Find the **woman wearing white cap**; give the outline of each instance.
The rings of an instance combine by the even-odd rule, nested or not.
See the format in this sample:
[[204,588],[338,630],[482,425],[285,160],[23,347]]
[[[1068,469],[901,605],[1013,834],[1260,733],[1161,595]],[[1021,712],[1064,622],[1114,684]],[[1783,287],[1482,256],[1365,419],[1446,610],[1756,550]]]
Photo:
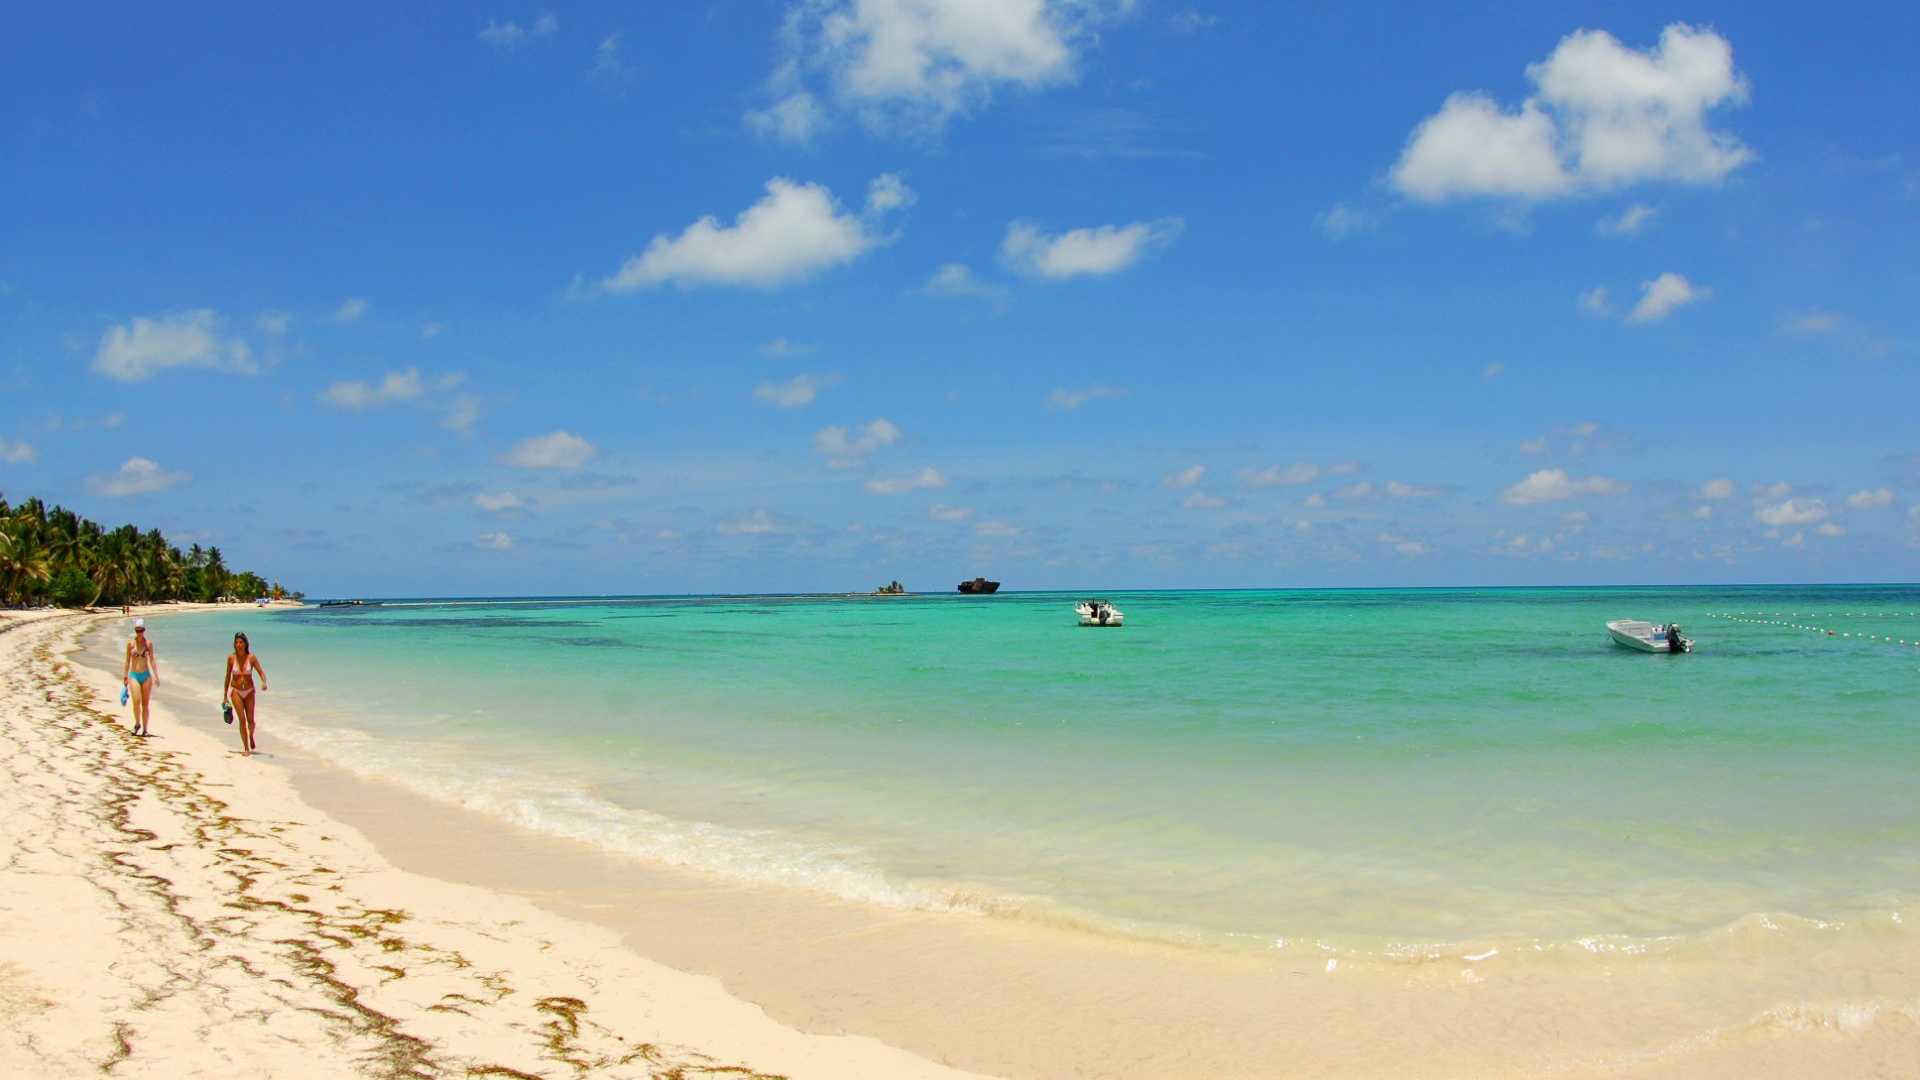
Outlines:
[[157,661],[151,640],[145,633],[144,619],[135,619],[133,624],[134,636],[126,646],[123,685],[132,698],[134,718],[134,735],[150,735],[149,712],[151,694],[158,682]]

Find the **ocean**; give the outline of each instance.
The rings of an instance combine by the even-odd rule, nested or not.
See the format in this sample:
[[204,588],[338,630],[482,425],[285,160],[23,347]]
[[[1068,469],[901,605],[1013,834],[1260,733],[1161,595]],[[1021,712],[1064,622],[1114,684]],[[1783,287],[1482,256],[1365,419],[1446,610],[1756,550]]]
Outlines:
[[[152,624],[165,676],[212,690],[234,629],[248,632],[273,687],[261,697],[262,747],[284,740],[349,770],[552,836],[721,879],[884,905],[1032,921],[1210,950],[1289,950],[1356,958],[1669,952],[1711,947],[1741,933],[1908,935],[1920,876],[1920,586],[1187,591],[1105,593],[1127,614],[1124,629],[1079,629],[1068,593],[880,598],[793,596],[411,600],[260,615],[182,614]],[[1609,642],[1605,620],[1679,621],[1698,649],[1682,657],[1632,653]]]

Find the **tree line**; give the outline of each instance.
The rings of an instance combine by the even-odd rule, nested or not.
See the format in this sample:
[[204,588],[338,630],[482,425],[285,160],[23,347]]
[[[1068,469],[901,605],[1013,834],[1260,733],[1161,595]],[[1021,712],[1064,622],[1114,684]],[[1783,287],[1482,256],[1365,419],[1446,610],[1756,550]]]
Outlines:
[[49,510],[38,498],[29,498],[14,507],[0,496],[0,606],[28,606],[48,603],[68,607],[178,600],[209,602],[223,598],[302,598],[252,572],[229,569],[219,548],[193,545],[185,551],[168,543],[158,529],[141,530],[129,523],[111,531],[58,505]]

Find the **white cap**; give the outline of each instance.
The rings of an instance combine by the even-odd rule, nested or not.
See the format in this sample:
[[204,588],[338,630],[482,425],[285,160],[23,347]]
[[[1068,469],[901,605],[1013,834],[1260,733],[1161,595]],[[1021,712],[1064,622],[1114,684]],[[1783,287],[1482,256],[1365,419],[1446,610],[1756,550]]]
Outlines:
[[136,630],[144,628],[144,618],[135,618],[133,622],[133,626]]

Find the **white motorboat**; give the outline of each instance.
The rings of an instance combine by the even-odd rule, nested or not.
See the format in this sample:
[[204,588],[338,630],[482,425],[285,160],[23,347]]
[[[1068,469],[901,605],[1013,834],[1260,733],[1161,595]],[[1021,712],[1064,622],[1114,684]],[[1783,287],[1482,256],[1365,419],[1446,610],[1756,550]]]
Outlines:
[[1615,644],[1635,650],[1652,653],[1667,653],[1692,652],[1693,642],[1682,635],[1678,625],[1659,625],[1637,620],[1614,620],[1605,624]]
[[1078,604],[1075,609],[1081,627],[1112,627],[1117,628],[1123,625],[1124,615],[1108,601],[1100,599],[1089,599]]

